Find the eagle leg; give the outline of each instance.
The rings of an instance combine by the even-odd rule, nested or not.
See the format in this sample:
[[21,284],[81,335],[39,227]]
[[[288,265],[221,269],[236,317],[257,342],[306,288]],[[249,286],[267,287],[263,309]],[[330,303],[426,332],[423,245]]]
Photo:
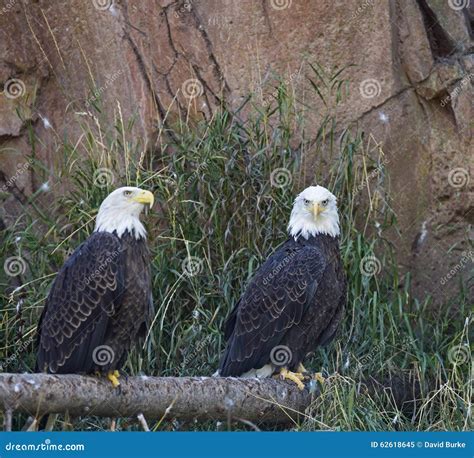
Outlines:
[[312,375],[312,378],[322,384],[324,384],[325,380],[325,379],[321,372],[317,372]]
[[292,372],[285,368],[280,369],[279,377],[283,380],[290,380],[294,382],[300,390],[303,390],[305,387],[303,383],[302,384],[302,380],[304,380],[304,375],[300,373],[296,373]]
[[120,376],[119,372],[116,370],[114,371],[109,371],[107,375],[107,379],[111,382],[114,388],[116,388],[120,386],[120,383],[118,379]]
[[299,364],[297,368],[297,373],[306,374],[310,373],[309,372],[303,365],[304,364],[300,363]]
[[317,372],[313,374],[310,374],[308,370],[304,367],[302,363],[299,363],[299,364],[297,368],[297,372],[303,374],[305,377],[305,379],[311,379],[316,381],[322,384],[325,382],[325,379],[321,372]]

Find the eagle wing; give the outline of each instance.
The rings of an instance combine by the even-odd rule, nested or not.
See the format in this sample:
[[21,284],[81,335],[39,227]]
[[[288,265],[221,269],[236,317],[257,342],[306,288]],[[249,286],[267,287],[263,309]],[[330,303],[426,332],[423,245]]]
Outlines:
[[226,350],[221,360],[219,372],[223,376],[240,375],[252,369],[258,369],[269,363],[272,350],[280,344],[285,335],[291,328],[300,324],[309,306],[313,301],[326,267],[326,262],[318,248],[311,246],[294,246],[287,249],[284,244],[259,269],[229,316],[225,329],[225,337],[228,341]]
[[93,359],[93,350],[102,343],[109,321],[120,301],[120,297],[123,292],[124,278],[121,241],[114,235],[103,231],[92,234],[84,243],[80,245],[62,267],[55,279],[50,291],[38,326],[36,370],[62,373],[91,372],[95,366]]

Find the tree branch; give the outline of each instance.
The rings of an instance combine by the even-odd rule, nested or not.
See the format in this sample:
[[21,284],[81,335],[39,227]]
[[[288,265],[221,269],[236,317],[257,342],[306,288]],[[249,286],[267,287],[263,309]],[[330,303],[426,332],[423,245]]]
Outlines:
[[300,392],[294,385],[287,382],[271,379],[248,379],[209,377],[153,377],[141,376],[121,378],[121,387],[115,390],[105,378],[75,375],[23,374],[0,374],[0,406],[4,412],[12,411],[25,413],[36,418],[46,414],[68,412],[72,416],[135,417],[141,413],[146,419],[175,418],[182,420],[226,420],[230,418],[260,423],[287,423],[293,419],[302,418],[306,407],[310,404],[312,395],[306,390]]

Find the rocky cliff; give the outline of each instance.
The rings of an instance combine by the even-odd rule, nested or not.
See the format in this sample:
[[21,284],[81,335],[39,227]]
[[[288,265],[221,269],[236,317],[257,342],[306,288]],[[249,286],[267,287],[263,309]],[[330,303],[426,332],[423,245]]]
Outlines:
[[[456,286],[458,276],[468,275],[473,260],[467,238],[472,238],[473,208],[472,100],[474,58],[472,36],[473,5],[467,0],[328,1],[324,0],[189,0],[185,1],[147,0],[72,0],[51,2],[44,0],[4,0],[0,7],[0,81],[4,84],[0,101],[0,184],[7,184],[8,194],[4,203],[4,225],[19,203],[39,187],[31,173],[18,173],[31,149],[30,133],[25,126],[32,121],[37,138],[36,152],[50,167],[54,167],[63,135],[76,136],[78,119],[100,96],[104,111],[112,117],[119,103],[124,119],[136,115],[135,133],[152,147],[158,128],[193,103],[194,115],[210,118],[218,106],[239,107],[249,94],[256,94],[264,102],[274,89],[276,75],[290,85],[300,99],[309,100],[314,107],[322,103],[308,87],[308,60],[318,61],[327,70],[348,66],[345,76],[350,83],[350,94],[338,108],[338,122],[341,129],[355,123],[383,147],[401,233],[391,236],[398,249],[400,263],[414,274],[417,295],[442,295]],[[318,126],[318,110],[308,110],[307,124]]]

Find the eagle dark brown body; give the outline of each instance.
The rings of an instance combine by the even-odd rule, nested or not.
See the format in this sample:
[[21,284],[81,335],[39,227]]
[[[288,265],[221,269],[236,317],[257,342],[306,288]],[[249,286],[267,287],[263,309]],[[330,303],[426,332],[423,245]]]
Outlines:
[[227,346],[220,363],[219,375],[224,376],[240,376],[249,371],[271,364],[275,371],[283,365],[293,372],[308,354],[318,346],[326,344],[333,339],[343,315],[346,299],[346,279],[339,253],[339,238],[326,235],[318,234],[307,239],[299,237],[297,241],[292,237],[273,253],[258,270],[227,320],[225,332]]
[[151,279],[149,253],[144,236],[136,238],[127,231],[119,238],[116,233],[102,232],[95,232],[81,245],[75,251],[60,270],[48,295],[38,328],[37,349],[37,371],[56,373],[90,373],[98,371],[103,373],[120,369],[123,365],[130,349],[141,338],[145,336],[153,311],[151,291]]

